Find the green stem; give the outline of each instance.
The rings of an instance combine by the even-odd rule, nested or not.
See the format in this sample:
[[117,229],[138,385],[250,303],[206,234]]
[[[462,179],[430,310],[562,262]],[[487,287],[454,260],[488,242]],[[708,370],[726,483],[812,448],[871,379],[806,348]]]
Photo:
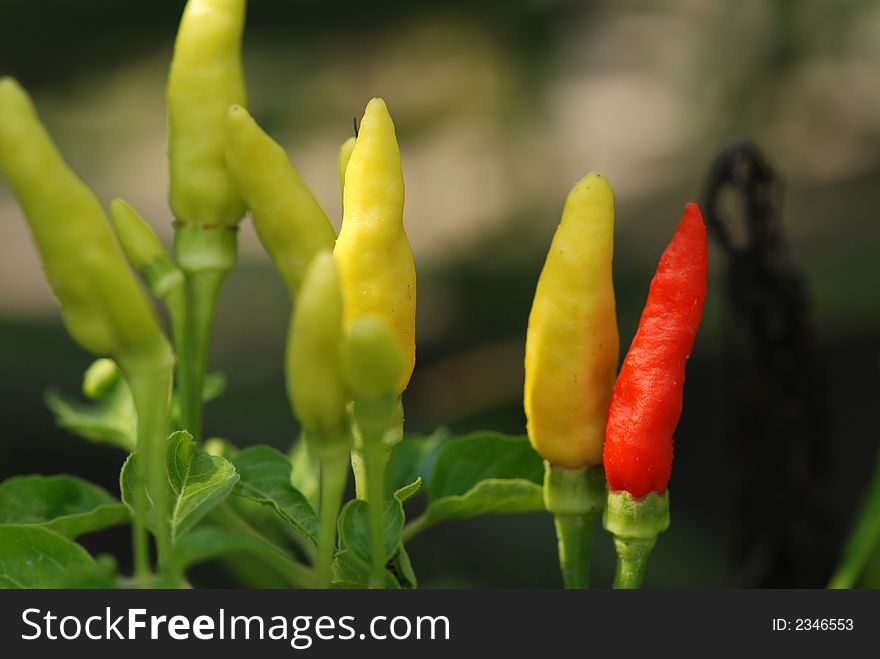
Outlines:
[[642,497],[634,497],[625,491],[609,491],[603,518],[603,525],[613,536],[618,558],[615,578],[613,586],[620,589],[632,589],[641,587],[649,555],[656,542],[657,536],[669,527],[669,492],[660,493],[653,491]]
[[118,360],[131,390],[138,421],[138,433],[137,450],[141,457],[138,461],[138,485],[135,498],[136,518],[134,526],[135,539],[134,546],[136,573],[139,581],[143,586],[149,579],[148,541],[146,535],[146,497],[148,493],[152,502],[154,519],[159,521],[154,529],[160,566],[163,571],[172,570],[170,530],[165,522],[168,518],[169,501],[166,456],[167,448],[168,419],[173,368],[173,354],[164,339],[142,355],[120,355]]
[[223,270],[202,270],[186,274],[190,299],[189,334],[190,387],[188,397],[191,407],[190,431],[197,442],[201,442],[202,436],[203,406],[202,393],[219,293],[229,271]]
[[317,588],[329,588],[331,579],[331,568],[335,553],[336,541],[337,521],[348,477],[349,464],[348,451],[344,450],[337,455],[323,457],[321,461],[320,490],[320,520],[317,561]]
[[607,496],[603,467],[586,465],[575,469],[570,469],[545,462],[544,495],[545,508],[554,515],[560,567],[562,572],[564,588],[569,589],[585,589],[589,587],[590,558],[593,529],[597,515],[604,508]]
[[844,589],[853,587],[873,554],[880,545],[880,462],[878,462],[866,499],[844,548],[840,561],[829,582],[828,587],[834,589]]
[[431,526],[427,511],[406,524],[402,533],[402,542],[407,543],[413,538]]
[[615,537],[614,542],[617,555],[617,563],[613,587],[617,589],[639,589],[643,582],[649,555],[656,542],[656,537],[647,539],[619,538]]
[[202,392],[219,291],[227,275],[235,267],[237,250],[237,227],[221,225],[209,222],[209,218],[202,218],[201,222],[177,222],[175,228],[175,260],[184,273],[189,301],[185,344],[189,374],[187,399],[190,408],[188,412],[190,431],[198,443],[202,438]]
[[172,334],[177,360],[176,378],[181,412],[181,421],[183,428],[191,432],[199,413],[199,406],[201,399],[201,393],[194,388],[192,381],[193,369],[191,363],[191,357],[190,334],[188,320],[188,307],[185,287],[181,286],[172,290],[165,299],[171,323]]
[[210,517],[222,526],[230,530],[245,534],[257,540],[263,548],[260,553],[266,563],[278,570],[284,575],[290,585],[297,588],[310,588],[314,586],[315,576],[311,569],[295,560],[283,549],[268,539],[239,516],[228,504],[225,503],[215,509],[216,513]]
[[593,511],[585,514],[560,514],[554,515],[554,519],[558,542],[558,550],[560,566],[562,570],[564,588],[569,589],[589,589],[590,557],[593,531],[598,511]]
[[371,543],[371,560],[370,588],[382,588],[385,583],[385,538],[384,511],[385,507],[384,494],[384,483],[385,463],[390,452],[378,441],[366,441],[364,448],[364,458],[366,465],[366,477],[367,501]]

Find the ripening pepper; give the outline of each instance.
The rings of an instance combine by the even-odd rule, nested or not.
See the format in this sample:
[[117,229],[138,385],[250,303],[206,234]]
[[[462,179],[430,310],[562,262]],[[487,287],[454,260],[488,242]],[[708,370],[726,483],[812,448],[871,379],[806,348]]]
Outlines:
[[683,218],[661,258],[650,288],[639,326],[614,387],[608,411],[604,463],[609,489],[603,521],[605,528],[612,533],[618,558],[614,588],[638,588],[643,580],[648,556],[659,534],[669,526],[669,498],[667,489],[673,457],[673,434],[681,414],[685,369],[701,319],[706,292],[707,258],[706,230],[698,205],[690,203],[686,206]]
[[170,352],[151,304],[135,279],[114,239],[112,230],[102,206],[94,194],[65,163],[39,119],[28,95],[12,78],[0,78],[0,170],[8,181],[26,216],[51,287],[60,304],[66,327],[73,338],[86,349],[95,354],[116,356],[153,349]]
[[343,307],[337,270],[331,252],[323,251],[316,255],[309,265],[297,297],[288,335],[286,362],[287,385],[292,406],[305,431],[305,437],[316,452],[320,452],[327,443],[338,444],[341,439],[348,439],[347,424],[348,393],[343,379],[342,362],[343,324]]
[[707,265],[707,243],[705,226],[698,205],[691,203],[686,206],[683,218],[661,258],[648,295],[639,326],[616,382],[608,411],[604,461],[607,480],[612,491],[625,491],[637,498],[652,492],[660,494],[666,491],[673,459],[673,434],[681,415],[685,369],[701,320],[706,291]]
[[246,93],[240,53],[246,6],[246,0],[189,0],[184,11],[175,43],[167,87],[170,139],[169,143],[171,202],[173,213],[180,223],[227,227],[236,225],[245,213],[245,206],[227,168],[225,160],[225,131],[227,111],[231,105],[245,105]]
[[255,227],[262,242],[288,286],[291,296],[295,297],[303,279],[307,266],[319,251],[333,249],[336,233],[326,214],[287,157],[283,149],[267,135],[245,109],[234,105],[228,110],[227,127],[226,159],[239,191],[251,210]]
[[405,356],[404,368],[397,387],[398,395],[407,387],[415,362],[416,273],[412,253],[403,224],[404,187],[400,155],[393,123],[383,100],[374,97],[367,105],[355,145],[346,169],[343,197],[343,223],[334,251],[340,274],[345,305],[345,323],[348,328],[359,318],[368,315],[376,315],[384,319],[401,346]]
[[614,216],[614,198],[607,179],[600,174],[590,173],[575,184],[568,197],[537,286],[529,319],[526,344],[524,404],[529,438],[536,451],[551,464],[571,469],[601,465],[606,413],[618,359],[619,346],[612,275]]

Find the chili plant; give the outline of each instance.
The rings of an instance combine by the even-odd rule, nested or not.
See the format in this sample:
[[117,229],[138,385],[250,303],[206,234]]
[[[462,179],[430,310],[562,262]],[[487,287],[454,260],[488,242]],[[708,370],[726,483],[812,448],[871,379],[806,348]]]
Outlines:
[[[403,397],[415,365],[416,270],[404,224],[404,180],[394,122],[382,98],[367,103],[357,136],[342,143],[338,156],[343,213],[340,235],[286,154],[248,112],[241,55],[245,0],[189,0],[181,20],[168,80],[170,202],[175,218],[173,252],[167,251],[148,222],[122,199],[111,202],[108,216],[96,197],[59,154],[25,91],[11,78],[0,79],[0,168],[24,212],[68,331],[83,348],[98,357],[83,377],[84,401],[53,392],[47,399],[60,425],[88,440],[106,443],[128,453],[120,472],[120,498],[74,476],[21,476],[0,483],[0,585],[19,587],[126,586],[186,587],[192,566],[218,560],[245,586],[412,588],[418,584],[405,543],[440,522],[486,514],[548,510],[555,519],[564,585],[587,588],[592,530],[601,510],[620,557],[615,587],[639,587],[649,551],[669,520],[667,486],[672,462],[672,436],[682,410],[684,370],[701,317],[706,288],[707,238],[698,206],[690,204],[657,269],[638,331],[617,378],[619,345],[612,274],[614,196],[605,177],[589,173],[572,188],[537,286],[526,341],[524,406],[528,420],[527,438],[484,432],[454,438],[441,429],[428,437],[405,434]],[[266,445],[239,449],[224,440],[202,438],[204,402],[222,394],[224,378],[207,370],[214,316],[224,281],[237,262],[237,230],[248,209],[260,239],[288,289],[292,305],[285,361],[288,397],[303,433],[286,454]],[[75,540],[83,534],[127,523],[132,528],[133,575],[120,574],[113,557],[93,557]],[[409,520],[407,502],[423,488],[428,498],[421,514]],[[169,328],[163,330],[150,295],[166,307]],[[344,500],[350,471],[356,498]]]

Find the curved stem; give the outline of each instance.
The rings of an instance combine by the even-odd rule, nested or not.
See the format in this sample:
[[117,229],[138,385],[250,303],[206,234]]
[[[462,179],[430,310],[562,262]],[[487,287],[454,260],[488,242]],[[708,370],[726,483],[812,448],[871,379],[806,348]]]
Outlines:
[[413,538],[431,526],[427,511],[414,519],[405,526],[402,533],[402,542],[407,543]]
[[228,273],[228,270],[200,270],[186,274],[190,299],[189,332],[189,390],[188,399],[191,405],[190,416],[190,431],[197,443],[202,440],[202,422],[203,408],[202,393],[219,293]]
[[164,570],[170,570],[171,552],[170,530],[167,523],[169,502],[166,458],[169,408],[173,367],[173,357],[170,348],[164,340],[146,354],[137,356],[121,355],[118,360],[130,387],[137,415],[138,431],[137,449],[142,458],[137,461],[139,486],[135,490],[136,494],[135,547],[136,572],[139,582],[143,584],[149,577],[148,543],[145,528],[147,493],[152,501],[155,534],[160,566]]
[[844,548],[842,556],[829,582],[828,587],[834,589],[852,588],[856,583],[865,566],[874,552],[880,545],[880,462],[878,462],[866,499]]
[[559,563],[562,569],[564,588],[569,589],[589,589],[590,559],[592,537],[597,511],[593,511],[585,514],[555,514],[554,519],[558,542]]
[[648,556],[656,542],[656,536],[649,539],[632,539],[615,537],[614,541],[617,554],[617,563],[613,588],[618,589],[638,589],[642,585],[646,569]]
[[347,450],[337,455],[325,457],[321,460],[320,491],[320,520],[317,561],[317,588],[329,588],[331,579],[331,568],[334,557],[336,546],[337,521],[348,477],[349,463]]

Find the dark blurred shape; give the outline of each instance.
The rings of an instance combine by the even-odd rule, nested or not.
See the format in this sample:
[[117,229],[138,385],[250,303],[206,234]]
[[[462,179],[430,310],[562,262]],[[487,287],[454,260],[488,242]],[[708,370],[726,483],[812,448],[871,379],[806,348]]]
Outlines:
[[819,363],[806,286],[787,256],[781,219],[781,183],[756,146],[744,141],[727,146],[715,159],[707,185],[704,208],[709,233],[726,257],[725,284],[727,321],[723,330],[724,378],[727,396],[725,442],[736,459],[742,489],[738,497],[739,514],[734,551],[738,585],[745,587],[822,586],[833,564],[830,525],[823,494],[828,468],[827,421],[822,370]]

